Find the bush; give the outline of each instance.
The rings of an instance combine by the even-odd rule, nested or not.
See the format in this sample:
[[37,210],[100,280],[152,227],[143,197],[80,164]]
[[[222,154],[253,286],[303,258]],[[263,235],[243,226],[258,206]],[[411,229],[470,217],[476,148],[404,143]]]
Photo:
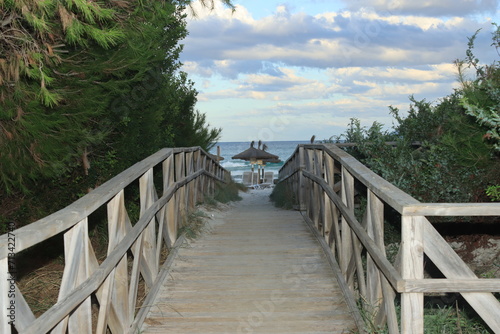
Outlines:
[[292,209],[297,202],[295,195],[292,191],[289,191],[288,186],[283,182],[278,184],[274,187],[269,199],[274,203],[274,206],[285,209]]
[[247,189],[243,184],[237,183],[232,180],[233,179],[228,179],[227,183],[223,184],[221,183],[217,183],[213,199],[218,202],[223,203],[227,203],[233,201],[238,201],[242,199],[239,195],[239,191],[246,191]]

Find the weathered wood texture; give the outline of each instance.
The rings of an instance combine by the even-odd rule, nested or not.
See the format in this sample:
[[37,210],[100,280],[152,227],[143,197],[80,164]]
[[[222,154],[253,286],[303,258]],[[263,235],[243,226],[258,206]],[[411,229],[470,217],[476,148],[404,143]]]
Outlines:
[[[213,190],[215,182],[224,182],[226,171],[209,155],[198,147],[186,148],[164,149],[128,169],[69,206],[45,218],[14,231],[16,246],[11,248],[17,253],[59,234],[63,234],[65,266],[61,282],[53,282],[55,287],[60,283],[58,302],[36,319],[16,285],[7,279],[7,265],[9,254],[8,235],[0,236],[0,290],[7,292],[12,284],[15,293],[10,296],[1,293],[0,304],[5,311],[10,304],[16,305],[14,328],[19,334],[64,333],[127,333],[134,323],[139,306],[138,293],[140,282],[144,282],[143,291],[156,291],[155,284],[161,283],[158,277],[162,263],[161,251],[171,249],[177,238],[178,224],[197,201],[199,188],[206,192]],[[100,263],[97,259],[89,238],[89,216],[101,207],[107,210],[108,238],[107,257]],[[139,219],[132,223],[126,207],[125,188],[138,186],[139,202],[130,204],[140,207]],[[0,318],[0,332],[7,334],[14,331],[6,312],[2,310]],[[163,194],[159,198],[154,181],[154,169],[163,172]]]
[[329,333],[346,333],[356,328],[353,316],[345,301],[334,274],[322,249],[298,212],[276,209],[260,191],[254,191],[224,214],[223,224],[215,225],[200,238],[179,249],[178,256],[156,298],[150,305],[150,310],[141,330],[141,334],[158,333],[195,333],[199,334],[244,333],[306,333],[310,334]]
[[[328,243],[331,253],[339,263],[342,274],[354,297],[362,300],[365,313],[376,326],[387,325],[389,333],[424,333],[423,314],[423,294],[434,292],[460,292],[494,333],[500,333],[500,302],[491,294],[500,290],[500,279],[479,279],[457,255],[429,222],[425,216],[500,216],[500,205],[496,203],[421,203],[377,175],[334,144],[300,145],[295,152],[285,163],[280,172],[279,181],[295,192],[295,198],[299,199],[297,205]],[[391,265],[386,256],[384,237],[384,206],[389,206],[401,214],[401,243],[395,263]],[[424,279],[424,254],[445,274],[446,279]],[[401,316],[398,323],[394,302],[397,293],[401,294]],[[355,208],[364,213],[363,217],[355,215]]]

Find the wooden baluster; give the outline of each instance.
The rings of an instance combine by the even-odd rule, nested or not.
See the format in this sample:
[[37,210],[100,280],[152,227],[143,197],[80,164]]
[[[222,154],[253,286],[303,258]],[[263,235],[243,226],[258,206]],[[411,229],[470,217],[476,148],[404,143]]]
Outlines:
[[354,231],[351,231],[351,236],[353,244],[353,257],[355,264],[356,271],[356,275],[358,282],[358,289],[360,296],[363,300],[366,300],[367,291],[364,269],[362,262],[361,253],[363,247],[362,246],[361,242],[358,238]]
[[[197,177],[193,182],[194,200],[195,205],[203,201],[202,196],[200,192],[201,177]],[[198,150],[194,152],[193,160],[194,172],[200,171],[201,167],[201,151],[199,148]]]
[[[323,200],[325,193],[321,186],[317,185],[316,188],[317,193],[316,197],[316,201],[317,201],[316,205],[318,209],[317,216],[317,223],[318,229],[324,237],[325,229],[324,213],[325,211],[325,204]],[[315,150],[316,154],[315,153],[316,159],[315,157],[316,163],[316,175],[321,178],[324,178],[324,167],[323,150]]]
[[[185,190],[185,186],[181,186],[177,191],[175,195],[176,206],[177,212],[176,216],[178,228],[182,226],[185,216],[186,206]],[[176,182],[177,182],[185,178],[186,174],[185,165],[185,153],[181,152],[175,155],[175,173],[176,179],[175,177]]]
[[[204,198],[208,193],[208,176],[204,175],[203,175],[201,180],[202,180],[200,184],[200,191]],[[202,160],[201,164],[203,169],[207,171],[208,171],[207,165],[208,157],[205,155],[204,154]]]
[[[14,284],[15,288],[15,297],[16,317],[15,326],[18,332],[21,332],[32,323],[36,319],[34,315],[26,301],[23,295],[16,284]],[[10,285],[9,288],[10,291]],[[4,290],[7,291],[9,290]]]
[[[105,324],[108,323],[113,333],[123,331],[127,328],[131,321],[129,314],[129,294],[127,257],[126,253],[103,284],[102,291],[99,292],[98,296],[101,306],[98,323],[98,330],[102,330],[104,334],[106,330]],[[131,222],[125,207],[124,190],[121,190],[114,198],[110,200],[107,206],[108,222],[108,236],[109,240],[107,253],[110,254],[127,234],[131,227]],[[110,307],[109,312],[103,313],[108,307],[107,303],[109,303],[108,298],[111,298]],[[135,257],[141,257],[141,251],[133,253]]]
[[[143,265],[143,256],[134,256],[131,274],[130,279],[130,283],[128,295],[129,298],[128,301],[129,308],[128,313],[129,318],[132,322],[135,316],[137,299],[140,277],[141,270],[140,269]],[[144,234],[141,234],[137,240],[136,240],[131,249],[132,249],[133,254],[142,254],[143,240]]]
[[0,309],[2,310],[0,320],[0,327],[1,333],[11,334],[11,325],[8,323],[12,322],[18,332],[21,332],[36,319],[32,312],[23,295],[15,282],[15,274],[11,275],[9,271],[9,257],[0,260],[0,289],[5,292],[0,294]]
[[[394,301],[395,297],[395,293],[387,280],[378,269],[370,256],[367,254],[367,275],[368,297],[367,299],[372,306],[375,313],[373,318],[375,325],[382,326],[387,318],[387,324],[390,334],[399,333],[398,321]],[[384,203],[370,190],[368,190],[367,217],[367,230],[368,234],[375,242],[378,246],[382,254],[386,256],[384,240]]]
[[[401,274],[403,279],[424,279],[423,248],[423,228],[422,217],[402,216],[402,263]],[[424,333],[423,313],[424,307],[424,302],[423,293],[402,293],[401,298],[401,332],[407,334],[420,334]]]
[[8,323],[12,320],[6,316],[6,310],[8,310],[11,304],[8,295],[5,291],[9,291],[10,283],[9,279],[8,266],[8,258],[0,259],[0,286],[2,293],[0,293],[0,308],[3,312],[0,312],[0,332],[2,333],[11,334],[11,327]]
[[[143,268],[146,269],[143,275],[145,282],[148,288],[151,287],[158,273],[158,265],[156,262],[156,219],[154,216],[142,233],[143,235],[143,242],[142,253],[144,257],[143,262]],[[140,217],[142,217],[147,209],[153,205],[158,199],[154,184],[153,176],[153,168],[151,168],[139,179],[140,197]]]
[[297,163],[297,167],[300,169],[298,173],[297,188],[298,200],[299,210],[305,210],[306,208],[306,200],[307,194],[306,189],[305,178],[302,173],[303,172],[301,171],[306,169],[306,164],[304,152],[304,148],[301,144],[299,147]]
[[[340,267],[346,279],[348,285],[354,292],[354,284],[353,279],[354,275],[354,271],[348,272],[349,263],[354,253],[353,250],[353,245],[351,231],[348,222],[343,216],[341,219],[341,246]],[[354,212],[354,177],[348,172],[344,166],[342,166],[342,185],[341,196],[343,202],[351,212]]]
[[[305,178],[305,189],[304,189],[306,196],[306,211],[309,218],[314,222],[314,196],[313,192],[314,184],[309,178]],[[313,168],[314,158],[312,154],[312,150],[304,149],[304,153],[305,169],[306,171],[311,172]]]
[[[58,302],[65,297],[76,287],[85,281],[90,276],[90,270],[88,260],[88,245],[89,241],[88,236],[88,219],[86,218],[74,226],[64,234],[65,254],[65,265],[59,293]],[[69,315],[52,330],[52,333],[77,333],[92,333],[91,300],[90,295],[84,302],[77,307],[71,315]]]
[[[176,205],[175,196],[174,194],[161,211],[164,215],[162,220],[162,224],[166,224],[166,226],[163,230],[163,237],[166,243],[167,248],[171,249],[177,238],[177,230],[176,209]],[[163,170],[163,189],[164,195],[170,187],[175,183],[175,161],[173,153],[164,161],[162,166]]]
[[[385,248],[383,238],[383,204],[373,192],[368,189],[366,216],[366,228],[368,236],[379,246],[379,250],[385,257]],[[369,254],[367,254],[367,302],[372,310],[368,310],[372,313],[372,318],[375,318],[376,312],[380,312],[384,308],[380,307],[382,300],[382,293],[379,272],[373,260]]]
[[112,294],[114,288],[115,268],[106,279],[101,287],[101,291],[99,299],[99,311],[97,324],[96,329],[96,334],[106,334],[107,330],[108,322],[108,315],[110,314]]
[[[334,240],[335,234],[334,230],[336,227],[338,232],[338,220],[335,220],[334,213],[336,209],[334,205],[328,196],[324,192],[323,196],[324,206],[324,217],[323,219],[325,227],[324,228],[324,236],[330,247],[335,258],[336,250],[335,252],[335,247],[338,247],[338,239]],[[334,160],[329,155],[325,155],[324,160],[324,177],[328,185],[333,189],[335,183],[334,176]]]
[[[186,207],[189,211],[193,209],[194,209],[195,205],[194,200],[194,192],[193,190],[194,182],[192,181],[185,186],[186,192],[185,197],[186,195]],[[188,152],[185,154],[186,164],[186,176],[190,176],[194,173],[193,156],[193,152]]]

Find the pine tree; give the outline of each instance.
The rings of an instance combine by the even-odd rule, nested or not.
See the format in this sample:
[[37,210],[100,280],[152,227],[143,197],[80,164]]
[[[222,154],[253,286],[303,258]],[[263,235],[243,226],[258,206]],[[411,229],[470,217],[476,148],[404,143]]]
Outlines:
[[209,130],[203,115],[195,112],[196,92],[183,73],[179,72],[179,57],[182,47],[179,43],[187,34],[184,10],[190,1],[147,0],[139,2],[126,2],[116,1],[103,3],[86,0],[76,0],[65,2],[54,0],[39,1],[33,0],[18,1],[0,0],[0,124],[0,191],[29,190],[33,184],[45,179],[63,178],[77,169],[82,172],[88,168],[96,174],[96,166],[109,171],[109,165],[122,169],[162,147],[177,145],[191,135],[187,129],[184,133],[176,128],[198,128],[200,134],[204,131],[211,135],[197,136],[192,145],[206,146],[218,137],[218,130]]

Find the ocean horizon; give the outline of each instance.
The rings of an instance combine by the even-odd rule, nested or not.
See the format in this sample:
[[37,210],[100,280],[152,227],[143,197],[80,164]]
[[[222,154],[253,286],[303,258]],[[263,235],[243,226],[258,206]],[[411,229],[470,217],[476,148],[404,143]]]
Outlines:
[[[221,161],[221,166],[230,172],[234,181],[241,183],[243,172],[250,171],[252,167],[249,161],[246,161],[238,159],[232,159],[232,157],[245,150],[250,147],[250,142],[246,141],[247,142],[218,142],[210,151],[210,153],[216,155],[217,153],[217,147],[219,146],[221,150],[221,156],[225,159]],[[280,161],[279,163],[267,163],[264,169],[267,172],[271,171],[274,172],[274,179],[278,178],[279,169],[283,166],[284,162],[292,155],[298,145],[310,143],[309,139],[301,141],[276,141],[262,142],[268,146],[266,151],[279,157]],[[257,165],[255,165],[253,170],[257,170]],[[257,149],[257,140],[254,145]]]

